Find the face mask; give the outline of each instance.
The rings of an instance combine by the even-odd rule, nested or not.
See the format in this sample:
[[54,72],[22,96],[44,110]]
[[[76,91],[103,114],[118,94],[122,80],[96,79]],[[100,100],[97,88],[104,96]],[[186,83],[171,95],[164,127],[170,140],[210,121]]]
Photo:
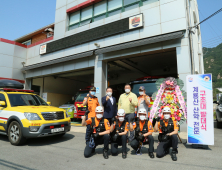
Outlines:
[[130,89],[125,89],[125,92],[128,93],[130,92]]
[[142,120],[142,121],[146,119],[146,116],[139,116],[140,120]]
[[91,95],[93,95],[94,97],[95,93],[94,91],[93,91],[91,91]]
[[169,114],[165,114],[164,117],[165,119],[169,119],[170,117],[170,115]]
[[107,92],[106,95],[108,96],[112,96],[112,93],[111,92]]
[[96,114],[96,116],[99,120],[100,119],[103,117],[103,114]]
[[122,122],[124,121],[124,117],[119,117],[119,121]]
[[140,95],[143,95],[145,93],[143,92],[139,92]]

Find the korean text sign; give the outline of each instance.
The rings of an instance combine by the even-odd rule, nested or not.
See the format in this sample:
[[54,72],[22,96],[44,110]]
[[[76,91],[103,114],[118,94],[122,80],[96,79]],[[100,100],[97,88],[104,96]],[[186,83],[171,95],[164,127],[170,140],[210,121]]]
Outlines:
[[188,143],[193,144],[214,145],[214,129],[213,110],[213,106],[212,85],[212,75],[210,74],[204,74],[202,75],[189,75],[186,77],[187,93],[187,122],[188,128],[187,132],[188,136]]

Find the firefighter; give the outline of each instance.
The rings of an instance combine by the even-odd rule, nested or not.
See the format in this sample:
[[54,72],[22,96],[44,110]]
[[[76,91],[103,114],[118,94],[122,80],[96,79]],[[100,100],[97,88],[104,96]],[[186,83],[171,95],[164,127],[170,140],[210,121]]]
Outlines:
[[154,158],[154,153],[153,155],[154,149],[154,139],[152,135],[153,129],[152,123],[149,121],[148,120],[146,109],[140,109],[138,113],[138,119],[136,122],[132,122],[135,120],[132,118],[131,117],[130,124],[130,131],[133,131],[135,128],[135,138],[131,143],[131,147],[135,150],[137,155],[141,155],[142,154],[141,149],[143,145],[148,144],[149,144],[148,155],[151,157],[149,158]]
[[94,117],[88,118],[87,121],[85,116],[82,117],[82,126],[90,125],[91,134],[90,142],[88,143],[87,144],[85,148],[84,153],[85,158],[87,158],[91,156],[91,154],[95,152],[95,149],[97,145],[105,144],[104,145],[103,154],[103,158],[108,159],[108,154],[110,135],[110,125],[108,120],[103,118],[103,116],[104,110],[102,106],[97,106],[95,110],[96,114],[96,116]]
[[159,134],[158,139],[160,143],[159,144],[157,147],[156,157],[160,158],[169,153],[169,149],[172,145],[172,151],[171,156],[173,161],[177,161],[177,159],[176,155],[178,152],[177,148],[178,142],[177,134],[179,129],[177,121],[174,121],[170,118],[171,112],[170,108],[166,106],[163,110],[163,113],[164,119],[162,120],[157,119],[157,124],[156,122],[154,129],[156,133],[159,129]]
[[124,160],[127,156],[127,150],[126,152],[127,146],[126,148],[127,140],[127,133],[129,129],[129,124],[125,119],[125,113],[124,109],[119,109],[117,115],[117,117],[116,121],[114,117],[112,120],[112,122],[110,130],[111,134],[111,152],[113,156],[119,155],[118,154],[118,146],[122,146],[122,157]]
[[[83,102],[83,106],[88,106],[88,110],[85,113],[86,119],[93,117],[95,117],[95,110],[97,106],[101,106],[100,105],[98,101],[98,99],[95,95],[96,93],[96,89],[95,87],[91,87],[89,93],[88,95],[87,93],[87,97],[85,97]],[[90,138],[90,125],[87,125],[85,138],[86,142],[86,146],[88,142],[89,142]]]

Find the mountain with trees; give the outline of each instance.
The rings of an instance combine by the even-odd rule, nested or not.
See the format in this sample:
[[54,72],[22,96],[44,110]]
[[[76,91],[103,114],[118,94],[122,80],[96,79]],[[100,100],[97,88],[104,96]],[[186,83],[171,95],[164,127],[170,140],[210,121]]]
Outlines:
[[215,100],[216,98],[216,94],[218,93],[222,93],[216,88],[222,88],[222,43],[217,46],[213,48],[209,48],[203,47],[203,51],[204,57],[203,56],[204,64],[204,73],[210,73],[212,74],[213,88],[213,96]]

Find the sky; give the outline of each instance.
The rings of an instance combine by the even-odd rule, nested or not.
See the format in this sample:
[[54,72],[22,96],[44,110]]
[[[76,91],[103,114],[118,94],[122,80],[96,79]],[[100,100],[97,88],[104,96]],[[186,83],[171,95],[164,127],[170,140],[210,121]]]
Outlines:
[[[20,37],[52,23],[54,23],[55,17],[56,0],[0,0],[0,38],[6,38],[4,39],[14,40]],[[222,12],[212,18],[201,24],[201,28],[202,38],[203,47],[214,47],[222,42]],[[206,18],[221,8],[222,8],[222,0],[197,0],[199,9],[200,21]]]

